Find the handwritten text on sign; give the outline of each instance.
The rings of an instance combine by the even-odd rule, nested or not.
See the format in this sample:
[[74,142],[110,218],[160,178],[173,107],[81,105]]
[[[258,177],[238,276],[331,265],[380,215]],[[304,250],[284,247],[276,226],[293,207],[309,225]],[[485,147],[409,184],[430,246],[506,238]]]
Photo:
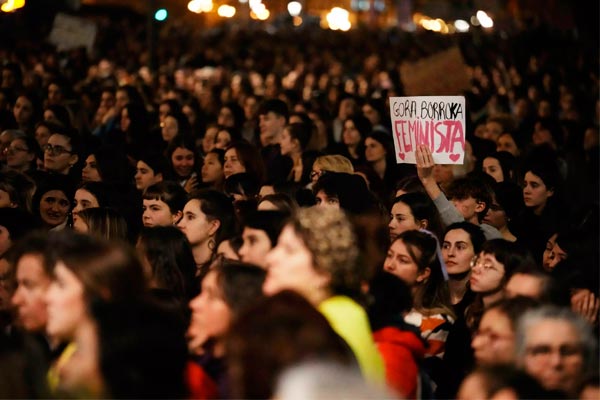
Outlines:
[[465,99],[461,96],[416,96],[412,97],[390,97],[390,109],[397,163],[410,163],[415,164],[415,148],[422,144],[428,145],[432,152],[434,161],[438,164],[462,164],[464,159],[465,137]]

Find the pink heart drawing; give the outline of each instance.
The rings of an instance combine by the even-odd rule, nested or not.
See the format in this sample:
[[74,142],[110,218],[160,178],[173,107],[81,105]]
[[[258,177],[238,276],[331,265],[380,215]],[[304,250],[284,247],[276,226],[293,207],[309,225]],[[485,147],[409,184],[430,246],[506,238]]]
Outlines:
[[451,161],[455,162],[460,158],[460,154],[450,154],[449,156],[450,160],[453,160]]
[[405,153],[399,152],[398,155],[400,158],[400,159],[404,160],[405,158]]

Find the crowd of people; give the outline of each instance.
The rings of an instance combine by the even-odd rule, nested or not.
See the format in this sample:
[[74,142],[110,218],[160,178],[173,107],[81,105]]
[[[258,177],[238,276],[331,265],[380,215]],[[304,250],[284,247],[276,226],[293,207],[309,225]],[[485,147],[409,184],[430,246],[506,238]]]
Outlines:
[[[591,49],[568,32],[530,24],[503,35],[478,31],[454,36],[359,29],[346,33],[317,30],[214,29],[196,37],[184,29],[165,29],[157,41],[158,70],[147,68],[149,54],[134,25],[102,19],[94,55],[79,49],[60,53],[46,43],[31,41],[0,47],[0,398],[337,398],[599,398],[598,345],[600,299],[599,200],[600,109],[597,47]],[[462,93],[467,103],[465,158],[463,165],[437,165],[427,144],[415,148],[416,164],[397,164],[388,98],[405,95],[399,65],[453,47],[461,49],[471,81]]]

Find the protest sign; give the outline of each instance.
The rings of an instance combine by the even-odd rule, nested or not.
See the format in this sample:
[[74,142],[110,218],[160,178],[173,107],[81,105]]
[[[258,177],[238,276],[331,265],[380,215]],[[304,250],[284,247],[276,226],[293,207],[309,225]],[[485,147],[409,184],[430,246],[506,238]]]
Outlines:
[[415,148],[422,144],[428,145],[432,152],[434,161],[438,164],[462,164],[464,159],[465,137],[465,98],[461,96],[414,96],[410,97],[392,97],[389,102],[396,158],[397,163],[410,163],[415,164]]
[[94,23],[83,18],[73,16],[62,13],[58,13],[55,17],[52,30],[50,33],[48,40],[57,47],[58,51],[68,50],[80,47],[85,47],[90,54],[92,51],[97,31],[97,27]]

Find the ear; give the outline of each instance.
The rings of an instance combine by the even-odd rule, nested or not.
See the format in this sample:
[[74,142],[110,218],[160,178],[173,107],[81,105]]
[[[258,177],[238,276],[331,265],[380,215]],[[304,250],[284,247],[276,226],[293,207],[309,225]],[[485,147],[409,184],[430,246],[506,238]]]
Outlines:
[[69,165],[72,167],[78,162],[79,158],[80,157],[76,154],[72,154],[70,157]]
[[161,173],[157,173],[159,174],[155,174],[154,181],[155,179],[155,183],[162,182],[164,178],[163,179],[163,174]]
[[486,207],[486,203],[481,201],[478,201],[476,202],[475,213],[479,213],[483,211],[485,208]]
[[422,220],[418,220],[418,224],[421,230],[422,229],[427,229],[428,227],[428,220],[426,219],[420,219]]
[[431,269],[428,267],[426,267],[422,272],[417,275],[416,280],[417,283],[425,283],[431,274]]
[[208,232],[209,236],[211,236],[215,235],[221,224],[220,221],[221,220],[215,219],[212,221],[210,221],[210,226]]
[[554,189],[549,189],[547,190],[548,196],[548,197],[552,197],[554,194]]
[[183,215],[182,211],[180,210],[176,212],[178,213],[172,214],[172,217],[173,225],[175,225],[179,222]]

